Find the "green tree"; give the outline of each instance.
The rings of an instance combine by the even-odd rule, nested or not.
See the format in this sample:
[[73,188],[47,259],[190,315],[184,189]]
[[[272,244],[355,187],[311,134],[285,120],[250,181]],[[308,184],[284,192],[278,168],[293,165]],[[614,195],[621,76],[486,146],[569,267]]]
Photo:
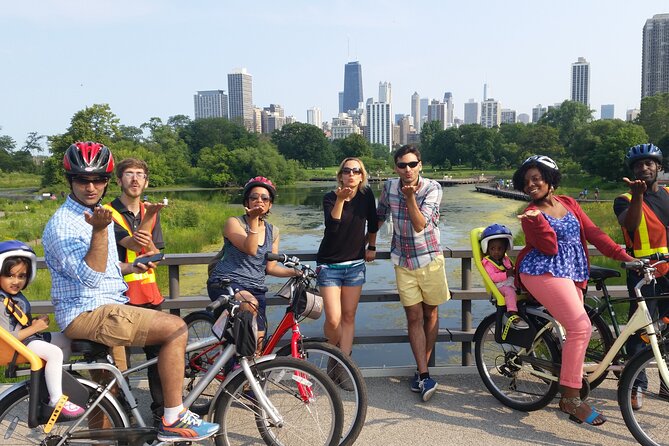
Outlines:
[[448,168],[457,163],[461,156],[458,150],[458,144],[460,140],[460,131],[456,128],[451,128],[437,132],[428,146],[421,145],[421,150],[423,161],[432,165],[443,168]]
[[421,142],[420,144],[421,148],[427,147],[431,144],[432,140],[437,133],[442,130],[442,125],[440,121],[429,121],[421,126],[421,131],[420,138]]
[[575,135],[578,131],[592,121],[592,115],[593,111],[588,108],[588,106],[579,102],[565,100],[562,104],[549,110],[539,121],[539,125],[547,125],[557,129],[559,134],[559,141],[566,149],[572,145]]
[[199,160],[199,151],[205,147],[212,147],[221,144],[231,150],[242,147],[253,147],[258,145],[258,136],[254,133],[250,133],[241,125],[230,121],[224,118],[207,118],[192,121],[179,131],[180,137],[185,141],[188,146],[193,162]]
[[134,126],[119,125],[120,136],[119,140],[126,140],[131,141],[137,143],[141,143],[143,139],[143,135],[144,133],[142,129],[138,127]]
[[47,137],[43,135],[40,135],[36,132],[30,132],[27,137],[22,147],[22,151],[23,150],[34,153],[36,152],[40,153],[44,151],[42,144],[42,140]]
[[277,146],[279,153],[288,159],[293,159],[298,161],[308,167],[321,167],[330,166],[335,163],[333,151],[331,145],[320,128],[313,125],[301,123],[286,124],[279,130],[275,131],[272,135],[272,142]]
[[645,130],[649,138],[648,142],[658,143],[665,135],[669,134],[669,93],[663,93],[642,98],[640,112],[638,118],[638,122]]
[[[336,156],[339,161],[349,157],[369,157],[373,156],[371,146],[367,140],[361,134],[351,134],[344,138],[333,141],[336,148]],[[384,146],[386,154],[388,153],[388,148]]]

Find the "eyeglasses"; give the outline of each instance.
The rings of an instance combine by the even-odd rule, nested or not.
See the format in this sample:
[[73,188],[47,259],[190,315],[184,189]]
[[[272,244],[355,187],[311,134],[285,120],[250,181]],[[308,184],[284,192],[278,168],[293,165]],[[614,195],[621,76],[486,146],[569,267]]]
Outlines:
[[81,185],[87,185],[90,183],[92,183],[97,186],[106,184],[108,182],[108,178],[102,177],[93,178],[73,177],[72,180],[74,182]]
[[408,165],[408,167],[413,168],[417,167],[420,162],[421,161],[414,161],[406,163],[404,162],[400,162],[396,163],[396,166],[400,169],[405,169]]
[[250,201],[254,201],[260,199],[265,203],[271,202],[270,201],[270,196],[265,194],[255,194],[255,193],[249,195],[249,199]]
[[145,179],[148,177],[146,173],[140,172],[124,172],[123,175],[126,178],[130,179],[132,178]]
[[362,173],[362,169],[358,168],[351,168],[345,167],[341,169],[341,173],[351,175],[349,174],[356,175],[360,174]]

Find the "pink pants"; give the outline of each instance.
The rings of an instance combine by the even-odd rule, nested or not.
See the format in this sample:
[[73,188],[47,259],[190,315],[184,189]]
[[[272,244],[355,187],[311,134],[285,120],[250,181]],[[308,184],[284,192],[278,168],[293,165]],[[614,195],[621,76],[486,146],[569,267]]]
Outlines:
[[566,330],[566,339],[563,345],[560,384],[575,389],[580,389],[582,384],[583,370],[585,354],[591,335],[591,324],[583,305],[583,292],[571,279],[555,277],[549,273],[538,276],[521,273],[520,278],[523,285],[549,312]]
[[518,312],[517,303],[517,298],[515,288],[511,286],[502,286],[498,287],[499,291],[503,295],[505,299],[505,303],[507,311],[511,311]]

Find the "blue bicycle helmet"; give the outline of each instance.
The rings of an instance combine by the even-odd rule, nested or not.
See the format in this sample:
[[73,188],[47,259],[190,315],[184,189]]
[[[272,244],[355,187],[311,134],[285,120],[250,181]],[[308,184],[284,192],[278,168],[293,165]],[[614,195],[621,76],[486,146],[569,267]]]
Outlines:
[[22,257],[26,259],[30,262],[30,276],[26,282],[24,288],[33,281],[36,275],[37,265],[37,258],[32,248],[24,243],[16,240],[5,241],[0,242],[0,271],[2,270],[6,259],[10,257]]
[[655,160],[658,164],[662,165],[663,159],[663,155],[661,151],[658,147],[651,143],[641,144],[631,147],[625,157],[625,161],[629,168],[632,169],[635,162],[644,159],[651,159]]
[[481,235],[480,241],[482,252],[485,254],[487,251],[489,241],[495,239],[504,239],[508,240],[508,246],[510,249],[513,245],[513,237],[512,233],[506,226],[499,224],[492,224],[484,229]]

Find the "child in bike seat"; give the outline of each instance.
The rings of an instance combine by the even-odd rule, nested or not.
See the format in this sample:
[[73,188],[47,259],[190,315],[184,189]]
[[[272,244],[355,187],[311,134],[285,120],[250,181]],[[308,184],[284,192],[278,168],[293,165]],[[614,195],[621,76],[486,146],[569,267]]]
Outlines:
[[506,226],[498,224],[492,224],[484,229],[482,233],[480,242],[482,251],[485,255],[481,262],[490,277],[504,297],[507,310],[504,316],[503,322],[511,321],[515,329],[525,329],[529,328],[528,323],[518,316],[517,301],[517,297],[514,282],[514,266],[507,252],[511,247],[513,240],[513,236],[510,230]]
[[[0,326],[12,334],[38,356],[46,362],[44,374],[49,395],[49,405],[55,407],[63,396],[62,385],[62,371],[63,359],[69,359],[70,351],[70,341],[64,334],[45,332],[49,325],[49,315],[43,315],[34,319],[31,314],[31,305],[22,292],[36,276],[36,256],[33,249],[18,240],[0,242],[0,296],[4,308],[0,309]],[[76,404],[66,401],[61,409],[60,416],[68,418],[76,418],[83,414],[84,409]]]

